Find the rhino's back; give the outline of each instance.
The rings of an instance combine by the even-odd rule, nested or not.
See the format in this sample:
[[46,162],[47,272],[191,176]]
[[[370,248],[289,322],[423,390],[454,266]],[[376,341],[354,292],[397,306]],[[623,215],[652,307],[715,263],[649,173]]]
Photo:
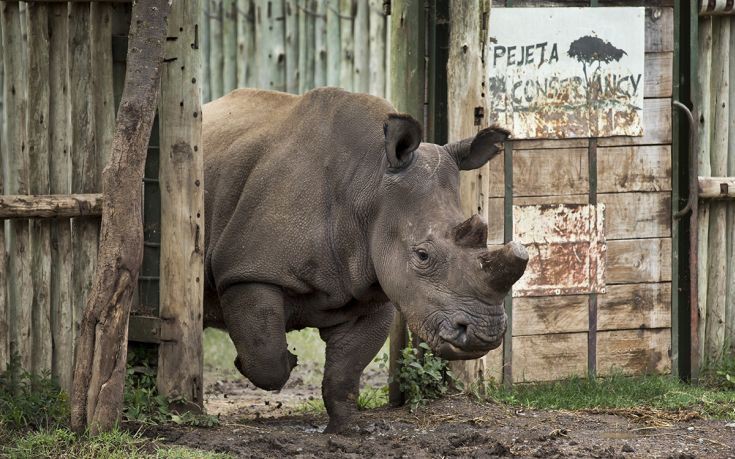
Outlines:
[[367,173],[378,168],[381,158],[366,152],[379,151],[382,144],[382,123],[392,107],[382,99],[329,88],[312,91],[302,96],[258,90],[237,90],[203,107],[203,146],[205,150],[205,198],[206,228],[205,237],[207,286],[211,289],[235,282],[262,282],[281,285],[296,292],[330,289],[332,283],[339,282],[340,264],[332,247],[334,222],[345,209],[333,206],[335,200],[348,201],[348,196],[335,196],[335,188],[342,175],[353,176],[356,162],[378,162],[370,167],[361,166]]

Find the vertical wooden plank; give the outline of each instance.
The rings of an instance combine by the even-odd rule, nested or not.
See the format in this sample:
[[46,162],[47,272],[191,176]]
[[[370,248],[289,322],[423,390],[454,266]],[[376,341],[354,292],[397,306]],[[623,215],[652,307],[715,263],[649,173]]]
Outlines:
[[222,31],[223,39],[222,43],[223,63],[223,93],[226,94],[237,88],[237,5],[236,0],[224,0],[222,6]]
[[223,53],[223,7],[222,0],[207,0],[209,4],[210,49],[209,74],[209,80],[211,95],[211,99],[216,99],[222,96],[224,84],[223,77],[224,56]]
[[[22,31],[20,7],[18,3],[1,3],[0,10],[2,20],[3,64],[5,70],[4,103],[6,130],[6,144],[8,151],[7,194],[28,194],[28,152],[25,147],[27,106],[26,93],[26,64]],[[33,288],[30,272],[29,222],[22,220],[12,220],[8,226],[9,230],[7,251],[9,256],[8,271],[8,289],[8,321],[12,326],[9,333],[9,346],[10,354],[19,354],[21,367],[28,372],[32,370],[32,356],[31,317]]]
[[382,11],[382,0],[370,0],[369,9],[369,93],[376,96],[386,97],[385,88],[385,79],[386,71],[385,67],[386,57],[386,38],[385,17]]
[[[200,11],[199,23],[199,45],[202,52],[202,57],[204,65],[201,66],[201,73],[199,77],[202,87],[202,96],[203,102],[207,102],[211,100],[211,96],[208,65],[210,56],[210,25],[208,17],[210,13],[209,10],[209,1],[205,1]],[[238,78],[240,73],[240,66],[241,59],[240,52],[238,52]],[[238,27],[240,18],[238,14]],[[240,39],[238,34],[238,40]],[[241,81],[238,79],[238,83]]]
[[[697,80],[694,85],[694,100],[700,101],[694,106],[694,116],[699,122],[697,140],[698,173],[702,176],[711,176],[710,162],[711,116],[711,100],[710,85],[712,61],[712,26],[713,18],[709,16],[699,18],[699,30],[697,55],[698,57]],[[710,206],[706,201],[699,204],[698,219],[698,261],[699,265],[698,274],[698,307],[699,311],[698,332],[700,345],[699,350],[699,362],[704,362],[705,336],[707,297],[707,270],[702,268],[708,266],[708,250],[709,218]]]
[[[52,194],[69,194],[71,190],[71,158],[69,130],[73,128],[69,119],[69,102],[67,53],[69,41],[68,27],[69,7],[63,3],[49,6],[50,41],[49,54],[49,74],[54,76],[50,81],[49,106],[49,139],[50,143],[49,156],[49,189]],[[52,360],[52,374],[58,380],[60,387],[69,393],[71,386],[73,359],[73,342],[74,334],[71,284],[72,262],[71,223],[69,219],[59,219],[51,222],[51,240],[50,301],[53,351]],[[83,50],[77,48],[73,48],[72,57]],[[83,7],[88,13],[88,5],[71,5]],[[87,78],[81,75],[75,75],[82,78]]]
[[327,0],[317,0],[312,4],[316,5],[316,15],[314,19],[315,27],[314,80],[314,86],[317,87],[325,86],[327,83],[327,47],[326,6]]
[[370,8],[367,0],[358,1],[356,14],[354,22],[354,68],[353,87],[356,92],[365,93],[369,93],[369,87],[370,69],[369,71],[370,43],[369,14]]
[[341,21],[339,15],[339,0],[325,0],[326,4],[326,49],[327,53],[326,62],[326,80],[328,86],[340,86],[341,49],[340,32]]
[[[727,202],[715,202],[710,203],[710,214],[708,244],[708,262],[703,265],[707,270],[707,311],[704,342],[705,354],[704,364],[721,361],[725,345],[726,267],[729,261],[727,256],[721,256],[726,250],[726,224]],[[727,172],[729,114],[729,63],[730,17],[719,17],[714,19],[713,26],[711,95],[712,101],[711,125],[712,129],[710,152],[711,172],[713,176],[725,176]]]
[[[448,125],[448,141],[455,141],[475,135],[481,126],[475,124],[474,109],[485,105],[482,89],[483,71],[481,58],[482,52],[480,35],[483,28],[483,2],[451,2],[450,7],[450,29],[447,74],[448,95],[447,99]],[[460,172],[460,189],[462,208],[467,217],[478,212],[487,220],[487,178],[490,174],[486,165],[479,170]],[[478,373],[477,366],[484,364],[483,360],[462,362],[452,362],[452,367],[462,378],[466,384],[474,383]],[[482,369],[479,374],[485,374]]]
[[180,397],[201,409],[203,400],[202,319],[203,284],[203,153],[201,147],[201,121],[200,88],[195,77],[201,64],[200,50],[194,47],[196,20],[201,0],[174,3],[169,19],[169,36],[177,36],[176,40],[169,41],[167,55],[177,57],[176,63],[164,64],[161,77],[160,116],[160,170],[159,175],[161,195],[161,254],[160,315],[162,319],[162,334],[178,337],[174,340],[160,343],[157,384],[161,394],[168,397]]
[[305,49],[305,55],[299,55],[300,60],[303,58],[306,64],[304,70],[299,76],[303,82],[303,88],[302,93],[309,90],[313,89],[315,85],[316,46],[315,39],[315,15],[313,13],[317,6],[315,0],[307,0],[305,3],[309,12],[303,11],[302,13],[305,17],[305,26],[304,33],[299,40],[304,40],[306,44]]
[[[731,261],[727,264],[726,287],[726,321],[725,342],[730,344],[729,352],[735,356],[735,265]],[[727,234],[726,252],[730,261],[735,257],[735,205],[730,201],[727,211],[727,226],[726,230]],[[731,177],[735,175],[735,129],[728,129],[728,158],[727,175]],[[735,18],[730,17],[730,35],[729,46],[730,50],[729,61],[729,72],[730,76],[735,75]],[[732,124],[735,120],[735,91],[729,91],[729,123]]]
[[[252,0],[237,0],[238,15],[237,26],[238,52],[237,60],[238,68],[238,87],[249,87],[253,86],[253,75],[255,71],[254,65],[255,61],[255,45],[254,6]],[[203,63],[202,68],[207,68],[209,62],[203,54]]]
[[285,91],[286,87],[285,62],[285,42],[284,9],[283,0],[257,0],[258,9],[256,20],[256,46],[258,58],[258,80],[257,84],[259,88],[280,91]]
[[[5,229],[6,225],[4,221],[0,221],[0,373],[5,371],[10,358],[9,339],[9,328],[8,323],[9,315],[7,299],[7,261],[5,239]],[[5,142],[4,128],[5,124],[4,87],[5,77],[4,66],[0,65],[0,196],[4,193],[5,174],[7,166],[7,146]],[[2,30],[3,26],[2,16],[0,13],[0,64],[3,62]]]
[[305,43],[304,37],[305,33],[306,14],[303,9],[306,4],[306,0],[285,0],[285,40],[286,48],[285,52],[286,60],[286,92],[295,93],[303,92],[302,85],[302,79],[305,72],[306,61],[301,62],[306,51],[303,47]]
[[354,5],[352,0],[340,0],[339,4],[340,34],[341,51],[340,60],[340,69],[339,86],[346,90],[353,91],[354,48],[354,12],[353,7]]
[[[27,122],[30,184],[29,188],[30,194],[49,194],[49,100],[50,94],[49,43],[49,8],[46,4],[28,3],[28,113]],[[48,220],[37,219],[31,221],[31,247],[32,255],[31,274],[33,281],[32,327],[33,345],[33,353],[32,366],[34,373],[39,374],[45,370],[50,370],[52,353],[50,305],[50,232],[51,226]]]

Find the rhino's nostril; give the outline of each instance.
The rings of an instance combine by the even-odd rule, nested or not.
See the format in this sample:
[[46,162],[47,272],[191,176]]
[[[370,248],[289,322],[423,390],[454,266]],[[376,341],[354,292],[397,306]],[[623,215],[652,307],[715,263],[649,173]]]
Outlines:
[[467,325],[462,323],[458,323],[456,326],[456,329],[458,337],[461,337],[467,334]]

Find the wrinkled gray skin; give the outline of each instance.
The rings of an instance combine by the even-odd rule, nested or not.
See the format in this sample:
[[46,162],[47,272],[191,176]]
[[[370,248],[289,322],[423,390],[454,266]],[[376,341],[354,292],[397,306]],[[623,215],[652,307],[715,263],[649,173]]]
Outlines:
[[328,433],[346,429],[354,412],[360,374],[386,341],[395,305],[405,316],[410,327],[441,356],[451,359],[475,359],[500,345],[507,324],[501,300],[526,268],[527,256],[521,245],[512,243],[493,253],[486,250],[487,225],[477,216],[463,222],[459,199],[459,170],[479,168],[498,152],[498,144],[509,136],[503,129],[485,129],[474,138],[444,146],[422,143],[419,123],[406,115],[398,115],[388,101],[375,97],[324,87],[300,96],[257,90],[238,90],[204,106],[203,146],[205,150],[205,325],[227,329],[237,349],[236,368],[258,387],[269,390],[282,388],[297,360],[287,349],[285,332],[315,326],[326,343],[326,362],[322,390],[329,417]]

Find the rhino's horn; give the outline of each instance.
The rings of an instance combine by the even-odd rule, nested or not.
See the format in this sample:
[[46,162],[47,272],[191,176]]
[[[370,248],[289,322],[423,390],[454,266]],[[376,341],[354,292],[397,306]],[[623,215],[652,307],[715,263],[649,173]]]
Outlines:
[[453,228],[453,234],[455,243],[459,246],[464,247],[471,247],[482,248],[486,247],[488,228],[486,223],[480,215],[476,214]]
[[522,244],[513,241],[504,245],[502,248],[492,251],[485,252],[479,256],[480,264],[482,268],[490,277],[490,285],[496,292],[503,293],[508,292],[512,286],[523,274],[527,265],[529,257],[525,248]]

